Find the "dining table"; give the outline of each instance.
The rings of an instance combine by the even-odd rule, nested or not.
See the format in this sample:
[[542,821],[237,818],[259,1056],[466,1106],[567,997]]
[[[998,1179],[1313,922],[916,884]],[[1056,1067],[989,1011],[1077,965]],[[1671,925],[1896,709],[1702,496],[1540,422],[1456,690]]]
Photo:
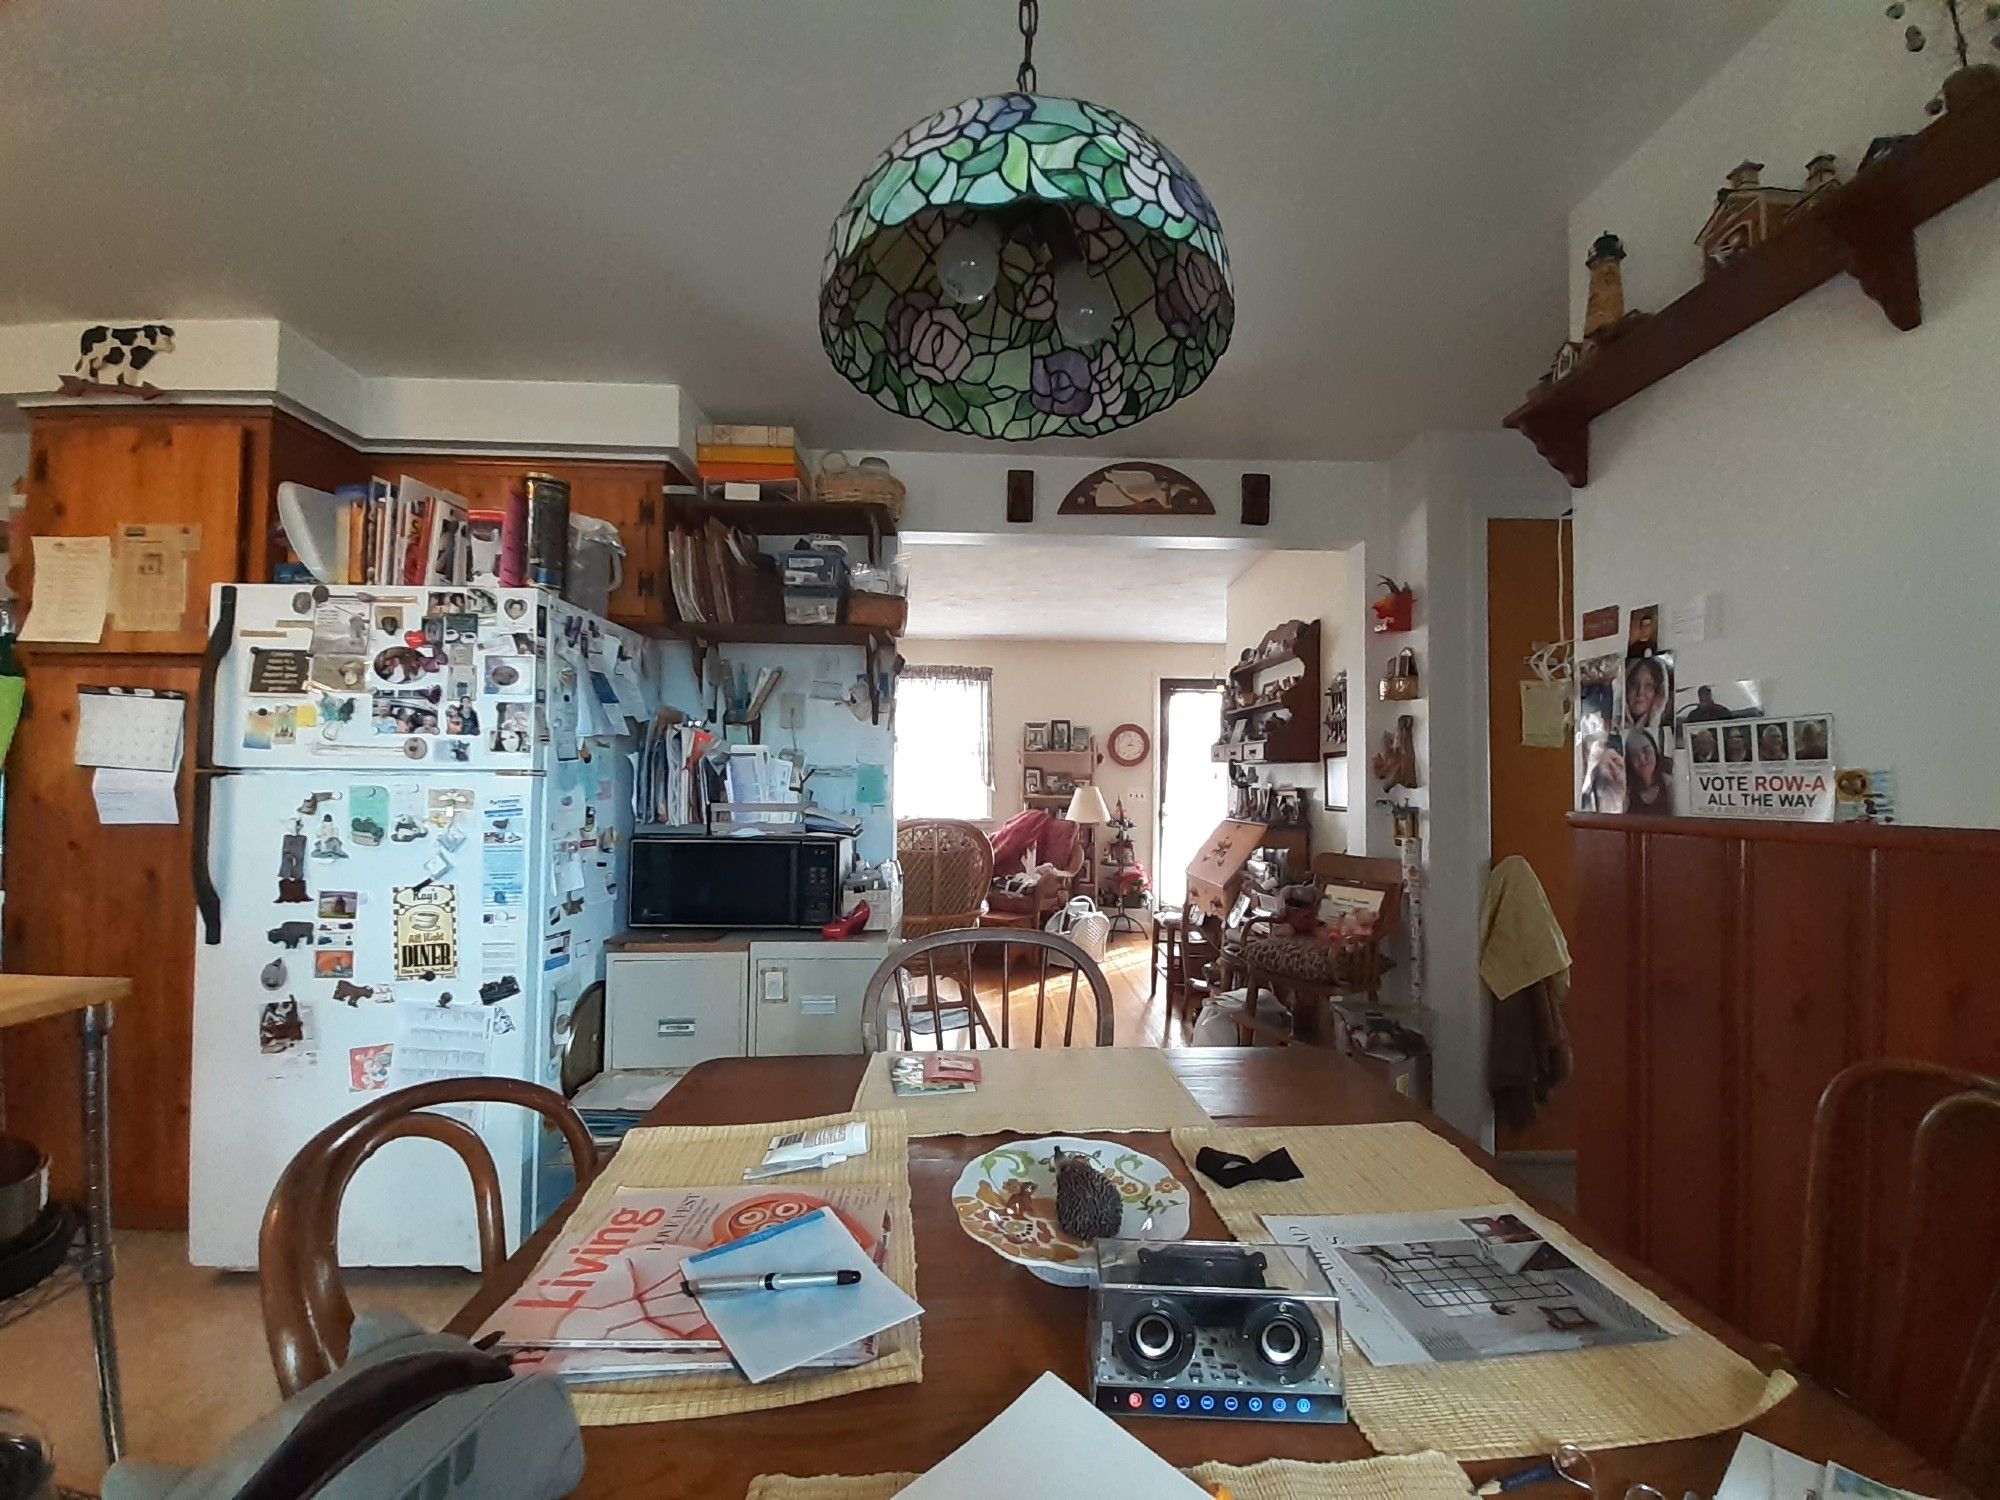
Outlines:
[[[922,1380],[801,1405],[695,1420],[584,1429],[586,1472],[577,1497],[738,1500],[758,1474],[847,1475],[926,1470],[968,1440],[1042,1374],[1051,1371],[1087,1394],[1085,1334],[1088,1291],[1050,1284],[999,1258],[963,1232],[950,1198],[964,1164],[1008,1140],[1008,1136],[942,1136],[911,1138],[909,1152],[923,1354]],[[1493,1176],[1505,1171],[1479,1146],[1348,1058],[1328,1049],[1295,1046],[1192,1048],[1163,1053],[1174,1074],[1217,1125],[1266,1128],[1416,1121],[1447,1140]],[[645,1118],[642,1125],[742,1125],[844,1113],[852,1103],[868,1059],[853,1055],[714,1059],[694,1067]],[[1816,1461],[1832,1459],[1873,1478],[1927,1495],[1963,1497],[1970,1493],[1828,1390],[1801,1376],[1797,1390],[1743,1428]],[[1184,1466],[1207,1460],[1244,1464],[1271,1457],[1326,1461],[1371,1457],[1374,1451],[1358,1427],[1136,1416],[1113,1419],[1168,1461]],[[1595,1451],[1597,1493],[1615,1500],[1640,1481],[1671,1497],[1714,1494],[1738,1440],[1736,1429],[1681,1441]],[[1783,1354],[1738,1334],[1648,1268],[1599,1244],[1584,1221],[1530,1192],[1515,1194],[1762,1369],[1775,1368]],[[573,1197],[497,1271],[451,1323],[451,1331],[470,1334],[533,1270],[577,1199]],[[1165,1132],[1090,1132],[1149,1153],[1193,1185],[1197,1180]],[[1190,1239],[1230,1238],[1204,1193],[1192,1190]],[[1522,1470],[1531,1460],[1467,1463],[1473,1482]]]

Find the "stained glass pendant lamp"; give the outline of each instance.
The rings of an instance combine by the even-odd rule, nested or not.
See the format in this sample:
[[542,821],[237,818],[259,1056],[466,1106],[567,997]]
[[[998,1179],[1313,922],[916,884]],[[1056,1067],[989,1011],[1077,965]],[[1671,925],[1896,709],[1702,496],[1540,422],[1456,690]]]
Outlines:
[[1196,389],[1214,368],[1232,336],[1234,307],[1227,252],[1216,210],[1193,175],[1160,141],[1115,111],[1088,101],[1038,94],[1033,59],[1038,0],[1022,0],[1019,19],[1025,48],[1015,91],[965,100],[908,128],[888,147],[846,202],[833,224],[819,298],[822,344],[841,375],[886,408],[943,429],[1005,440],[1096,436],[1134,425]]

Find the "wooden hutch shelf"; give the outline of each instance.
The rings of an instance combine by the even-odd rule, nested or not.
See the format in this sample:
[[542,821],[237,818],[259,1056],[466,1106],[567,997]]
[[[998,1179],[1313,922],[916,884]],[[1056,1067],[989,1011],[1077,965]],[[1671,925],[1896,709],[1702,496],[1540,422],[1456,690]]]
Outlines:
[[1772,235],[1668,305],[1592,351],[1568,377],[1538,389],[1503,422],[1523,434],[1574,488],[1589,483],[1589,423],[1843,272],[1850,273],[1896,328],[1907,332],[1922,323],[1922,310],[1914,232],[1916,227],[2000,177],[2000,86],[1955,104],[1936,121],[1858,170],[1850,182],[1823,190]]
[[[1230,668],[1227,675],[1232,692],[1255,688],[1259,675],[1296,663],[1301,669],[1298,679],[1273,699],[1224,708],[1221,712],[1222,737],[1211,748],[1212,761],[1258,764],[1287,764],[1318,760],[1321,622],[1307,622],[1290,648],[1264,651]],[[1267,717],[1281,710],[1290,712],[1290,719],[1278,723]],[[1245,722],[1244,739],[1231,740],[1230,733]]]

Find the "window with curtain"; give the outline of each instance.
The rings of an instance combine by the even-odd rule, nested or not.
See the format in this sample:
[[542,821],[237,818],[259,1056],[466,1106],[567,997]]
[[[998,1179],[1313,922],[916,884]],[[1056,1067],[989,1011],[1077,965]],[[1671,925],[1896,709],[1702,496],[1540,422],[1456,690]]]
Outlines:
[[940,817],[978,820],[992,816],[992,669],[980,666],[905,666],[896,683],[894,811],[896,818]]

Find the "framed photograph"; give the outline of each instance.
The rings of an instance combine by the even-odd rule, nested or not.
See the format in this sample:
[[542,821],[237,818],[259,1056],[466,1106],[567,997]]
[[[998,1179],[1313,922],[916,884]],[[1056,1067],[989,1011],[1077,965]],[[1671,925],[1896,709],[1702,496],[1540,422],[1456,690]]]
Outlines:
[[1047,751],[1050,747],[1050,725],[1046,722],[1024,724],[1024,751],[1031,752]]
[[1071,749],[1071,721],[1057,719],[1050,721],[1048,747],[1051,751],[1066,752]]
[[1043,774],[1040,769],[1031,767],[1024,770],[1024,794],[1028,796],[1040,795],[1043,791]]
[[1087,725],[1072,723],[1070,727],[1070,748],[1074,751],[1088,751],[1092,748],[1093,740],[1092,732]]
[[1346,754],[1323,757],[1322,806],[1329,811],[1345,811],[1348,807],[1348,764]]
[[1069,795],[1074,789],[1074,783],[1071,777],[1064,774],[1052,773],[1044,778],[1044,792],[1055,795]]

